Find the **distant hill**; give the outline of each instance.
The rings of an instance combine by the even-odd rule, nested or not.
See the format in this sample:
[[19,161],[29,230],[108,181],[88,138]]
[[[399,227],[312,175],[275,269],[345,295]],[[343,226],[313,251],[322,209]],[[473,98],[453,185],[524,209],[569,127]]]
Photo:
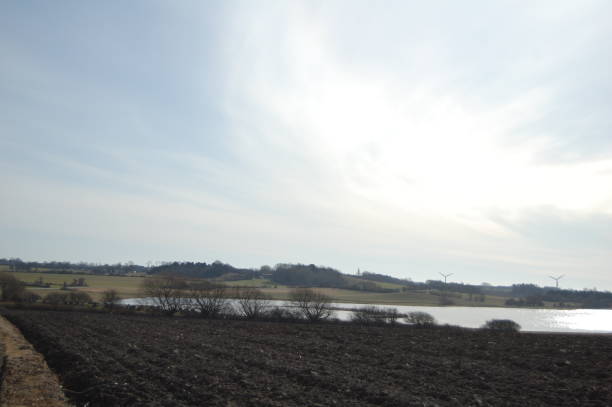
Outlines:
[[209,264],[202,262],[177,262],[167,263],[151,268],[149,272],[151,274],[167,273],[172,274],[176,274],[192,278],[197,278],[216,279],[225,276],[233,276],[233,280],[249,279],[254,278],[259,274],[256,270],[236,268],[220,261],[216,261]]
[[354,276],[348,276],[343,274],[339,271],[329,267],[317,266],[313,264],[308,265],[300,264],[277,264],[268,277],[275,283],[292,286],[319,287],[325,287],[374,292],[392,292],[399,291],[398,289],[386,288],[379,285],[372,281],[368,281]]
[[38,262],[24,261],[18,258],[0,258],[0,271],[111,275],[126,276],[140,274],[172,273],[191,278],[201,278],[225,281],[247,280],[256,278],[265,279],[278,285],[309,287],[324,287],[377,292],[393,292],[414,290],[421,291],[429,290],[440,293],[460,293],[474,298],[492,295],[507,298],[506,305],[525,306],[535,306],[544,302],[562,306],[593,308],[612,308],[612,294],[608,291],[586,290],[567,290],[550,287],[542,287],[532,284],[515,284],[511,286],[475,285],[435,280],[418,282],[366,271],[357,275],[348,275],[330,267],[313,265],[281,263],[273,267],[263,266],[258,269],[238,268],[218,260],[212,263],[198,262],[170,262],[152,267],[147,267],[130,262],[113,264],[57,262],[58,261]]
[[308,265],[300,264],[279,264],[275,266],[270,278],[273,282],[280,284],[294,286],[324,287],[343,288],[347,287],[347,282],[339,271],[328,267],[316,266],[313,264]]
[[360,278],[364,280],[368,280],[377,282],[381,282],[401,285],[406,286],[411,284],[412,282],[409,280],[396,278],[394,277],[382,274],[374,273],[366,271],[362,271],[358,276]]
[[7,271],[24,272],[37,272],[48,273],[71,274],[80,274],[117,275],[125,275],[133,273],[143,273],[147,271],[146,267],[129,262],[125,263],[109,264],[86,263],[82,262],[74,263],[66,261],[50,261],[44,262],[28,261],[24,261],[18,258],[0,258],[0,266],[4,266]]

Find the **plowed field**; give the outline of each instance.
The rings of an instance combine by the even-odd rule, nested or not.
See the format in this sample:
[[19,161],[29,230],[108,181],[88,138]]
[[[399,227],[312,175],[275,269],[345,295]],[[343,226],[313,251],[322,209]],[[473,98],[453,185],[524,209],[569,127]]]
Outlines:
[[5,313],[45,357],[52,368],[59,373],[68,394],[78,405],[101,406],[395,406],[612,406],[612,337],[603,335],[507,334],[450,328],[366,327],[344,324],[302,324],[190,319],[69,312],[12,310]]

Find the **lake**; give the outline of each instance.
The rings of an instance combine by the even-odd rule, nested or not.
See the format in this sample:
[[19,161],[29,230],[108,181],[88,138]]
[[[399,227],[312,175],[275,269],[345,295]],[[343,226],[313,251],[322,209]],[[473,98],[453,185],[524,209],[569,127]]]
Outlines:
[[[612,333],[612,310],[578,309],[569,310],[549,309],[508,308],[494,307],[442,307],[420,306],[397,306],[370,304],[340,303],[333,303],[334,307],[345,309],[372,306],[387,308],[397,308],[400,313],[406,313],[416,311],[426,312],[432,315],[439,324],[448,324],[471,328],[477,328],[481,326],[487,321],[493,319],[510,319],[521,325],[523,331],[546,332],[585,333]],[[153,305],[151,299],[123,299],[121,304],[130,305]],[[341,320],[349,320],[352,312],[344,310],[337,310],[334,315]],[[287,301],[271,301],[272,306],[289,306]]]

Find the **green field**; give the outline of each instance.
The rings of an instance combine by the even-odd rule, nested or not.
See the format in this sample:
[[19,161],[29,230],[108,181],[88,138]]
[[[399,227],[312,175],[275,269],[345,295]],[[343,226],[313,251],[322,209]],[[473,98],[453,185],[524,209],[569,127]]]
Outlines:
[[[336,302],[375,304],[398,305],[412,305],[435,306],[440,305],[440,296],[432,294],[427,290],[412,290],[403,292],[383,293],[361,291],[331,288],[323,288],[318,289],[332,298]],[[255,287],[259,288],[273,299],[278,300],[286,300],[290,299],[291,287],[278,284],[266,279],[254,279],[250,280],[228,281],[223,283],[229,286],[246,287]],[[496,307],[503,306],[507,297],[491,296],[485,296],[485,302],[470,301],[467,294],[453,293],[452,301],[459,306],[485,306]],[[390,283],[385,283],[375,282],[382,288],[401,289],[401,285]],[[351,282],[358,282],[369,281],[354,277],[345,277]]]
[[[141,296],[140,287],[145,277],[110,276],[94,275],[27,272],[10,272],[20,280],[32,283],[42,278],[44,282],[51,283],[51,288],[28,288],[40,295],[59,290],[65,282],[69,283],[75,278],[84,277],[88,286],[75,289],[89,293],[95,300],[99,300],[103,291],[114,288],[122,298],[132,298]],[[410,290],[402,292],[382,293],[330,288],[323,288],[319,290],[328,295],[336,302],[395,305],[412,305],[435,306],[440,305],[440,296],[425,290]],[[223,282],[226,286],[239,287],[255,287],[259,288],[273,299],[280,300],[290,300],[291,287],[276,284],[268,279],[251,279],[249,280],[227,281]],[[483,306],[498,307],[503,306],[507,298],[487,295],[484,302],[469,301],[467,294],[457,294],[452,295],[452,300],[456,306]],[[377,283],[386,288],[401,288],[399,285],[387,283]],[[356,281],[361,281],[357,278],[352,279]]]
[[391,289],[401,289],[403,286],[399,284],[385,282],[373,281],[352,276],[344,276],[345,280],[346,280],[350,283],[373,283],[382,288]]
[[[379,293],[340,289],[328,288],[321,288],[320,291],[328,295],[336,302],[395,305],[407,305],[436,306],[440,304],[440,297],[432,294],[427,291],[410,291],[395,293]],[[466,294],[459,298],[452,298],[454,305],[461,306],[484,306],[495,307],[504,306],[504,302],[508,298],[492,296],[486,296],[484,302],[469,301]],[[276,288],[265,288],[261,290],[266,293],[274,299],[281,300],[289,299],[291,287],[280,287]]]
[[[41,267],[33,267],[32,269],[31,267],[31,272],[41,272],[46,273],[54,271],[54,270],[57,271],[57,269],[52,269]],[[73,269],[69,270],[65,270],[68,272],[72,274],[92,274],[91,271],[83,270],[76,270]],[[11,266],[7,265],[0,265],[0,272],[5,271],[11,271]],[[60,274],[62,273],[58,273],[56,274]]]
[[213,280],[215,281],[231,287],[248,287],[265,288],[284,287],[286,286],[276,284],[268,279],[256,278],[257,279],[241,280],[231,281],[227,281]]
[[84,278],[87,285],[86,287],[77,287],[78,290],[87,292],[95,299],[99,299],[103,291],[110,289],[115,289],[119,294],[123,298],[135,297],[139,296],[139,289],[145,277],[135,277],[113,276],[73,274],[42,273],[34,272],[11,272],[16,278],[27,283],[32,283],[37,281],[41,277],[44,283],[51,283],[51,288],[41,288],[29,287],[28,289],[40,295],[44,295],[47,293],[58,290],[62,287],[64,282],[69,283],[76,278]]

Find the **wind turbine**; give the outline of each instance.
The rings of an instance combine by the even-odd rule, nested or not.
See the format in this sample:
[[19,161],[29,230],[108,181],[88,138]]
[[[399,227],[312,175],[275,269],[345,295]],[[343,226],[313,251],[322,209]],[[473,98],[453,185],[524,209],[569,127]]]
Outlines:
[[449,277],[453,275],[454,273],[445,274],[441,273],[439,273],[440,275],[444,277],[444,282],[446,285],[447,281],[447,277]]
[[566,275],[561,275],[557,277],[552,276],[548,276],[552,279],[555,280],[556,284],[556,287],[558,290],[559,286],[559,280],[565,276]]

